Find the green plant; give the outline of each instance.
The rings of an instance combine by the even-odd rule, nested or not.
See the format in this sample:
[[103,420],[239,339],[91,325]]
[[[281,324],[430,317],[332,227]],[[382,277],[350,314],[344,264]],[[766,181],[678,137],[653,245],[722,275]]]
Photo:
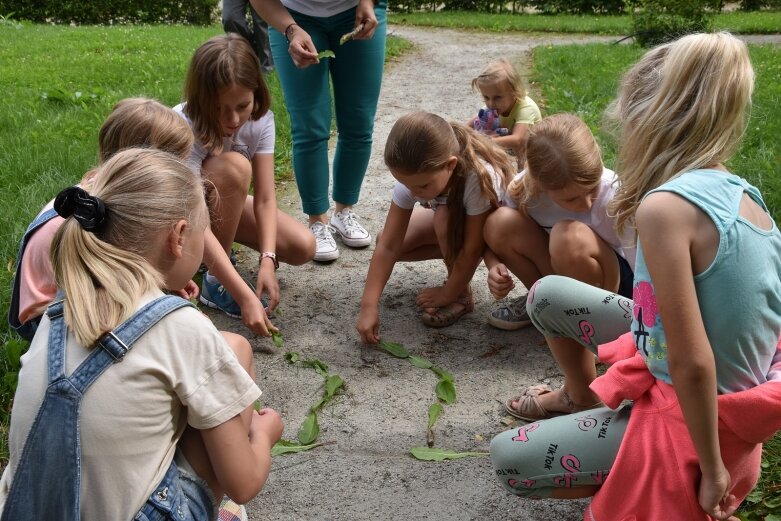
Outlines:
[[192,0],[184,6],[179,0],[159,0],[152,2],[144,0],[64,0],[60,2],[42,2],[38,0],[0,0],[0,13],[13,8],[18,18],[38,23],[91,24],[168,23],[178,23],[208,25],[215,21],[217,13],[217,0]]
[[630,5],[632,9],[632,33],[637,41],[644,46],[652,46],[675,39],[683,35],[694,32],[706,32],[711,31],[713,14],[720,9],[719,0],[631,0]]

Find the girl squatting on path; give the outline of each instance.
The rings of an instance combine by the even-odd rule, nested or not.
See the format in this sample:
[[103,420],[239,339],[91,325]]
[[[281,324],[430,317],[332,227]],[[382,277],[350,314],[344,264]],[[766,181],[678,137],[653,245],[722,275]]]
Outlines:
[[[488,284],[493,296],[498,299],[504,298],[514,287],[513,274],[528,288],[544,275],[557,274],[567,276],[630,298],[635,257],[633,233],[617,233],[615,220],[608,208],[618,186],[614,172],[604,167],[600,149],[587,125],[575,115],[558,114],[545,118],[531,129],[526,152],[526,169],[515,177],[509,187],[502,207],[488,217],[484,231],[487,247],[485,262],[489,270]],[[530,321],[526,311],[526,297],[521,297],[501,305],[491,313],[488,323],[500,329],[513,330],[529,325]],[[515,402],[507,410],[512,414],[530,420],[537,420]]]
[[[496,112],[499,119],[497,131],[490,130],[486,132],[494,141],[498,145],[506,149],[517,158],[518,170],[523,170],[526,150],[526,144],[530,127],[542,119],[540,111],[537,105],[528,95],[523,81],[520,75],[513,65],[506,59],[502,58],[489,63],[481,73],[473,79],[471,84],[473,90],[479,90],[485,103],[485,109]],[[478,128],[477,116],[468,122],[469,127]]]
[[[621,127],[618,168],[621,184],[614,203],[619,228],[634,226],[639,240],[632,306],[627,308],[616,294],[565,277],[553,276],[541,279],[529,292],[528,310],[534,324],[543,333],[565,376],[565,387],[574,402],[589,403],[602,399],[608,407],[533,423],[502,433],[491,442],[491,453],[495,472],[506,489],[521,496],[564,498],[594,496],[585,519],[685,520],[728,519],[759,479],[762,442],[781,427],[781,236],[757,189],[726,170],[724,163],[735,153],[746,126],[754,77],[746,46],[728,33],[691,35],[649,51],[625,76],[613,112]],[[613,366],[594,381],[593,354]],[[633,404],[621,406],[623,399],[633,400]]]
[[[210,271],[205,275],[201,295],[201,303],[223,310],[228,316],[244,318],[244,310],[249,304],[253,313],[257,311],[251,301],[268,294],[268,310],[273,311],[279,303],[280,291],[276,271],[280,262],[296,265],[304,264],[314,257],[315,241],[304,225],[277,209],[274,179],[274,160],[275,128],[268,90],[261,75],[258,59],[246,40],[234,33],[213,37],[198,48],[192,57],[186,79],[183,103],[173,108],[191,125],[196,141],[188,162],[211,184],[208,200],[211,213],[211,226],[223,252],[228,256],[234,241],[260,251],[259,265],[255,288],[257,298],[249,299],[246,289],[227,287],[224,281]],[[247,195],[251,182],[254,187],[254,196]]]
[[379,299],[396,262],[444,258],[449,276],[444,286],[424,289],[418,295],[417,304],[425,310],[420,319],[429,327],[448,327],[475,307],[469,284],[480,261],[485,247],[482,231],[486,218],[498,205],[514,170],[507,155],[487,138],[461,124],[448,122],[434,114],[419,112],[401,117],[393,126],[387,140],[384,155],[385,163],[396,180],[389,212],[371,261],[363,294],[357,328],[364,343],[379,342]]
[[[58,290],[50,258],[51,243],[56,231],[64,221],[54,209],[52,199],[39,213],[29,226],[22,240],[17,259],[11,303],[9,307],[9,323],[24,339],[31,340],[46,308],[55,297]],[[175,112],[154,100],[146,98],[128,98],[117,103],[101,127],[98,139],[98,158],[101,164],[122,149],[132,147],[151,147],[168,152],[182,159],[186,159],[193,144],[192,133],[187,125]],[[197,286],[191,282],[181,296],[191,298],[197,294]],[[96,170],[92,170],[82,179],[81,186],[87,188],[93,180]],[[228,268],[232,269],[226,256],[225,261]]]
[[10,459],[0,482],[1,519],[153,519],[202,520],[216,517],[215,499],[226,495],[243,504],[258,493],[270,472],[270,447],[279,439],[283,426],[277,413],[267,408],[257,413],[251,406],[261,393],[254,382],[251,347],[242,336],[219,333],[208,319],[180,297],[163,295],[161,288],[181,289],[200,265],[209,218],[200,179],[172,155],[157,150],[127,149],[101,165],[89,194],[78,186],[66,189],[56,197],[54,207],[65,220],[54,237],[51,256],[56,278],[64,296],[49,307],[23,360],[13,407],[9,437]]

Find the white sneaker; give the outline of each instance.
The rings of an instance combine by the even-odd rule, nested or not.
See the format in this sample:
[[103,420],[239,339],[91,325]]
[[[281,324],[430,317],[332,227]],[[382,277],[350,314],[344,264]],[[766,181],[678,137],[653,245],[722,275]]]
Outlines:
[[371,242],[371,237],[367,230],[360,225],[354,212],[349,208],[344,208],[342,211],[333,213],[330,219],[330,225],[333,231],[339,234],[344,244],[350,247],[357,248],[368,246]]
[[339,251],[334,238],[327,225],[319,221],[311,224],[310,229],[314,236],[316,241],[316,252],[313,259],[319,262],[326,262],[336,260],[339,256]]

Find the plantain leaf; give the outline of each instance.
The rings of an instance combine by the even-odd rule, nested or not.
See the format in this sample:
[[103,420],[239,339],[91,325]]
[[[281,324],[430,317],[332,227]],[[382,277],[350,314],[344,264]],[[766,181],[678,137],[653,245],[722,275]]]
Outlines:
[[317,359],[312,359],[308,360],[303,360],[302,363],[304,366],[313,368],[316,372],[325,378],[329,377],[328,376],[328,366],[323,362]]
[[402,344],[390,342],[380,341],[379,346],[394,357],[405,359],[410,357],[410,354],[406,348]]
[[449,405],[453,403],[456,399],[456,390],[454,385],[451,380],[441,379],[437,384],[435,390],[438,399],[445,403]]
[[291,453],[295,453],[307,451],[323,445],[323,443],[315,443],[303,445],[295,441],[280,440],[271,448],[271,455],[274,456]]
[[440,403],[436,402],[429,407],[428,412],[428,429],[431,429],[444,409]]
[[259,399],[255,401],[253,405],[254,409],[254,410],[259,412],[262,408],[262,405]]
[[337,375],[330,375],[326,378],[325,385],[325,392],[326,398],[330,399],[344,386],[344,382],[342,378]]
[[304,421],[297,435],[299,442],[303,445],[311,444],[316,441],[319,434],[319,427],[316,412],[311,411]]
[[458,452],[450,450],[438,448],[420,447],[414,447],[409,450],[412,456],[419,460],[426,461],[439,461],[464,458],[469,457],[480,457],[490,455],[486,452]]
[[286,352],[284,356],[287,361],[291,364],[295,364],[299,359],[299,354],[296,352]]
[[318,53],[317,58],[318,56],[318,60],[325,58],[336,58],[335,54],[332,50],[328,49],[322,51]]
[[271,335],[272,341],[275,347],[277,348],[281,348],[283,344],[283,338],[282,333],[281,333],[277,331],[271,331]]
[[419,368],[426,369],[431,369],[433,366],[432,362],[424,358],[415,355],[411,355],[406,359],[413,365]]
[[433,366],[429,368],[442,380],[446,380],[452,382],[454,381],[454,378],[452,374],[447,371],[435,366]]

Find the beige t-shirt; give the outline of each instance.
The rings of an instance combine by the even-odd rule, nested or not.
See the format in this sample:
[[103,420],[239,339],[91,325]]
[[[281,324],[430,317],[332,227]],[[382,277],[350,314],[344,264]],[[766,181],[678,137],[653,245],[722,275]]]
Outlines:
[[[121,362],[113,364],[97,379],[84,395],[81,410],[81,519],[86,520],[127,520],[134,516],[163,477],[174,456],[176,445],[187,424],[199,429],[212,428],[232,418],[258,398],[261,392],[249,375],[240,365],[234,353],[207,317],[195,309],[187,307],[173,312],[141,337]],[[9,434],[10,461],[0,481],[0,510],[4,505],[24,443],[43,399],[47,382],[47,346],[50,323],[45,315],[28,352],[23,356]],[[76,343],[75,338],[69,333],[66,349],[66,374],[70,374],[87,355],[89,351]],[[159,293],[145,296],[138,307],[157,297]]]

